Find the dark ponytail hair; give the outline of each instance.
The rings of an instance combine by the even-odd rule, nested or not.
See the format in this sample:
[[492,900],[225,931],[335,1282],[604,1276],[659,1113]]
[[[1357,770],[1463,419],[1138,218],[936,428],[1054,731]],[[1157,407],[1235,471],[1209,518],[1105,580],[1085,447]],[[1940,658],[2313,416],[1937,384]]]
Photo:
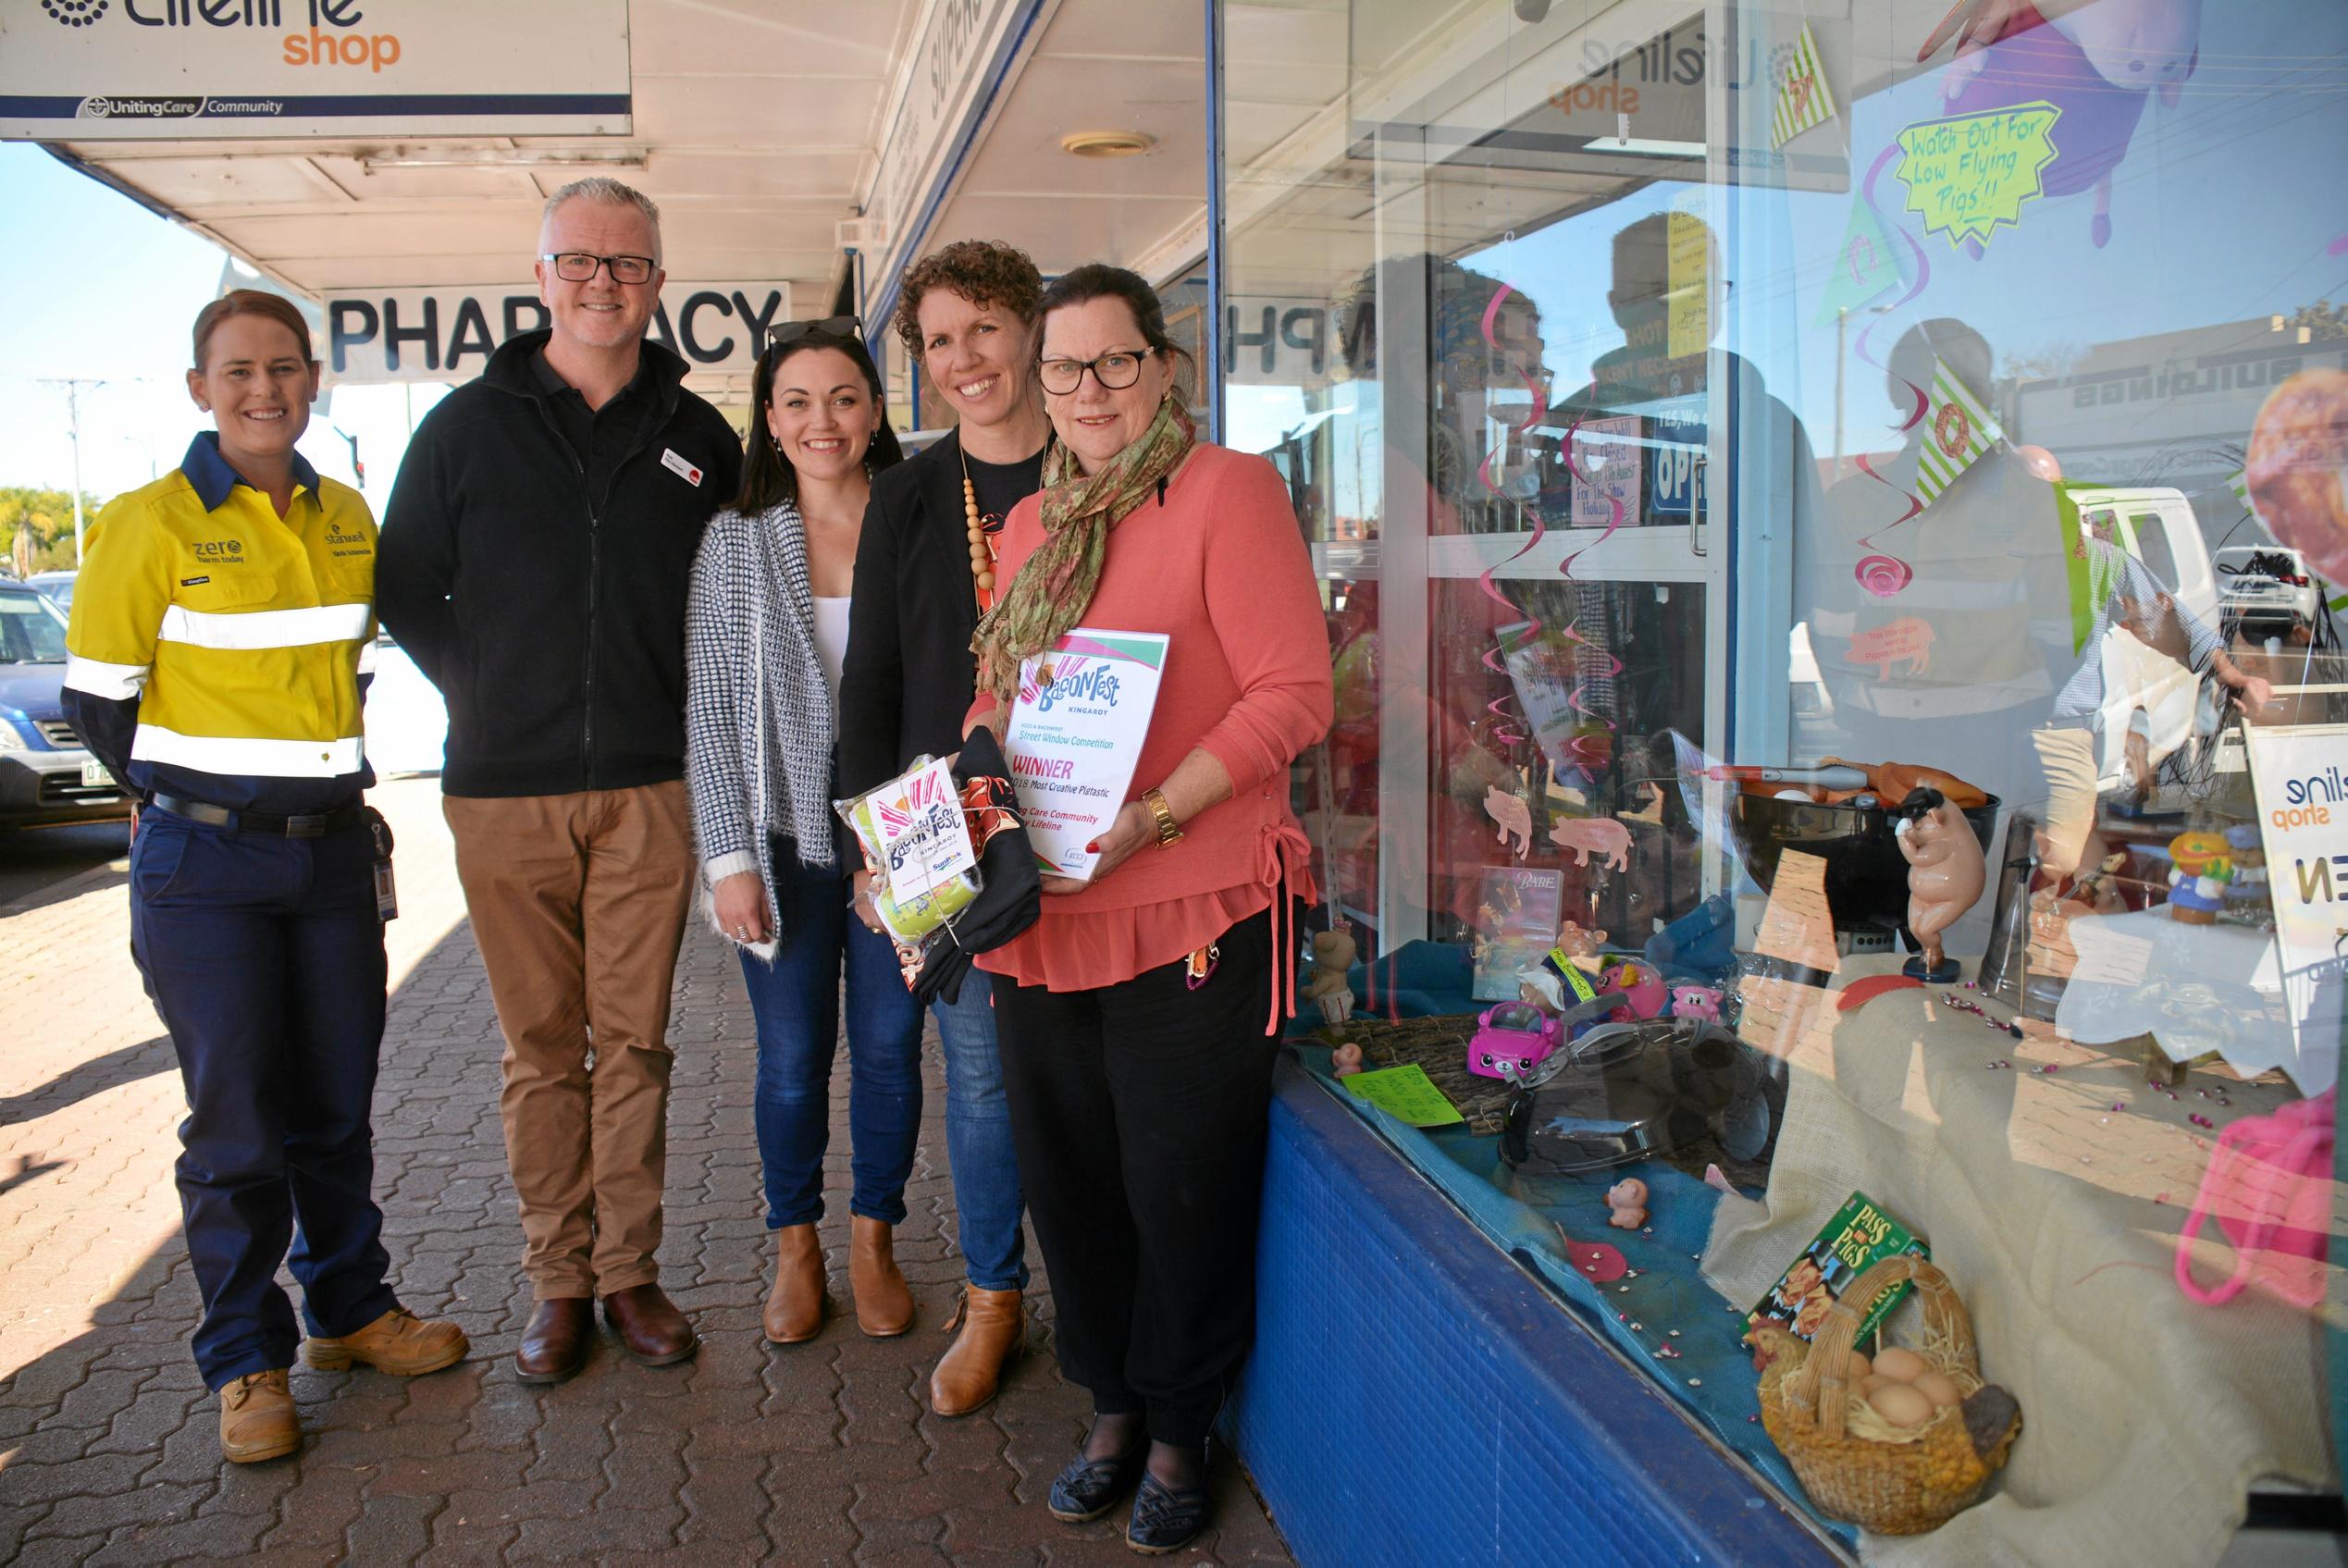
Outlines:
[[782,452],[765,423],[781,364],[805,352],[830,349],[846,354],[860,372],[881,416],[865,455],[868,471],[876,474],[903,461],[903,452],[888,420],[880,375],[863,342],[854,335],[812,330],[784,344],[771,344],[757,361],[746,456],[735,509],[744,516],[755,516],[785,501],[797,502],[798,487],[795,468]]
[[1037,321],[1044,324],[1054,311],[1109,297],[1127,302],[1147,350],[1177,364],[1177,385],[1184,385],[1180,369],[1186,366],[1194,380],[1197,368],[1190,354],[1172,340],[1166,326],[1163,307],[1156,292],[1139,273],[1103,262],[1081,265],[1045,286],[1038,305]]

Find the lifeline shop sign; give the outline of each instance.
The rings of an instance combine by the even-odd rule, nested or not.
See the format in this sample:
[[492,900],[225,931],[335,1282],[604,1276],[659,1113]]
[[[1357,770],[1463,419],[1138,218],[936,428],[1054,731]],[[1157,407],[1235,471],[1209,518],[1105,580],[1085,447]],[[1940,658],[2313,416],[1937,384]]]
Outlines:
[[499,0],[490,6],[447,0],[0,0],[0,140],[92,141],[495,134],[630,134],[632,126],[627,0]]
[[[533,283],[500,289],[385,290],[327,298],[323,304],[327,377],[338,386],[412,381],[461,382],[481,373],[493,351],[509,338],[549,326],[550,317]],[[683,356],[693,374],[748,376],[771,327],[791,319],[791,288],[787,281],[734,282],[666,282],[647,337]]]

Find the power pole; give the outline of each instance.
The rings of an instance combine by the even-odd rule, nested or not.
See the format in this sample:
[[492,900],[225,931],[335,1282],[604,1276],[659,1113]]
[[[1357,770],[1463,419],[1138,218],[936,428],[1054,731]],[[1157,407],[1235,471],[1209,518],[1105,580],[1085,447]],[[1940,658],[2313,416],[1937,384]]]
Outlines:
[[105,384],[103,380],[89,378],[48,378],[52,384],[64,386],[68,395],[69,429],[73,465],[72,500],[74,516],[75,564],[78,571],[82,562],[85,523],[80,463],[79,415],[79,395],[83,387],[94,390]]

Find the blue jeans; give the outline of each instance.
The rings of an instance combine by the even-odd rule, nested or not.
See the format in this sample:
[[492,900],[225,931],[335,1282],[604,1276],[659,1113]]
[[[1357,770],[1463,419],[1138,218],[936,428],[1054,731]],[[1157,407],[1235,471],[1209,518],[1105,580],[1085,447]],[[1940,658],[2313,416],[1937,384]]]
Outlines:
[[793,840],[777,838],[772,846],[781,944],[772,967],[747,951],[740,957],[758,1034],[754,1120],[763,1170],[770,1228],[816,1222],[822,1215],[822,1164],[829,1135],[829,1081],[837,1043],[844,962],[850,1067],[851,1213],[896,1225],[907,1216],[902,1192],[913,1164],[921,1109],[920,1006],[904,984],[892,945],[848,913],[849,878],[837,870],[802,866]]
[[991,977],[975,969],[964,979],[958,1002],[933,1005],[947,1073],[946,1134],[958,1219],[958,1239],[970,1282],[982,1290],[1023,1290],[1029,1279],[1021,1225],[1023,1201],[1003,1083],[992,1000]]

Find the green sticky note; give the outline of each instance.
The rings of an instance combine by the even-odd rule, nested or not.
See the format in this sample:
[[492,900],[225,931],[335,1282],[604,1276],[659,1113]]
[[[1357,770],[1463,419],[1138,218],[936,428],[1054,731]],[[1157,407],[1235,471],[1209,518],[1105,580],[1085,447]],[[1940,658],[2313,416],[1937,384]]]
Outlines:
[[1413,1063],[1399,1067],[1353,1074],[1341,1080],[1349,1092],[1415,1128],[1440,1127],[1461,1123],[1464,1117],[1432,1081],[1419,1065]]
[[2041,170],[2058,155],[2051,131],[2062,111],[2043,100],[1984,114],[1926,121],[1908,127],[1897,137],[1904,153],[1898,174],[1908,189],[1907,207],[1920,214],[1928,231],[1946,233],[1952,247],[1971,240],[1985,246],[1999,225],[2017,225],[2022,204],[2042,194]]

